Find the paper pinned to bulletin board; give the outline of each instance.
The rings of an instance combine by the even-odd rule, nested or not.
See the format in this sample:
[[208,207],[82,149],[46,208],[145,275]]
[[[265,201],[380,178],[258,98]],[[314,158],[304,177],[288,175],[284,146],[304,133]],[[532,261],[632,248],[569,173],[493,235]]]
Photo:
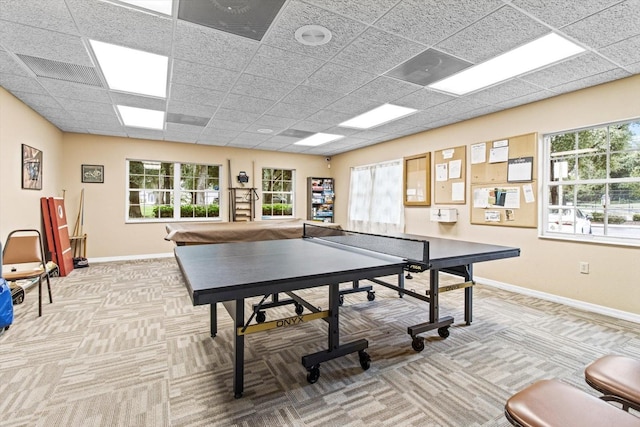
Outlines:
[[537,133],[533,133],[497,140],[477,143],[470,146],[471,160],[471,223],[476,224],[521,227],[537,227],[536,172],[534,165],[537,152]]
[[466,146],[460,146],[434,152],[435,189],[434,204],[466,204]]

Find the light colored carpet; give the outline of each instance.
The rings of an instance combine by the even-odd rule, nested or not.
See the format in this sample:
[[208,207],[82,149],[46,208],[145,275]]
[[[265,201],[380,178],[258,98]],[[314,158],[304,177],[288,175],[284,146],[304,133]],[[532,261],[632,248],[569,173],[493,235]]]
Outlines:
[[[319,382],[308,385],[300,357],[327,347],[326,326],[321,319],[298,327],[249,335],[246,339],[244,398],[234,399],[232,389],[233,327],[223,307],[218,308],[219,335],[213,340],[209,336],[208,307],[193,307],[176,263],[172,258],[98,264],[74,271],[69,277],[53,279],[54,304],[44,303],[42,318],[37,318],[37,289],[30,289],[23,304],[15,306],[15,323],[0,339],[0,426],[344,426],[508,426],[502,411],[507,397],[536,380],[553,376],[597,396],[583,381],[583,368],[592,360],[609,353],[637,356],[640,352],[639,325],[480,285],[474,287],[474,323],[463,325],[463,290],[441,294],[441,314],[456,317],[449,339],[440,339],[435,332],[426,334],[426,349],[420,353],[413,351],[406,327],[428,320],[428,305],[408,297],[398,299],[396,292],[377,286],[375,302],[368,302],[364,293],[348,295],[341,311],[341,338],[344,342],[359,338],[368,338],[372,367],[363,372],[355,354],[322,364]],[[427,290],[428,273],[407,282],[407,289]],[[325,288],[303,292],[319,305],[326,305]],[[268,319],[293,315],[292,305],[268,311]]]

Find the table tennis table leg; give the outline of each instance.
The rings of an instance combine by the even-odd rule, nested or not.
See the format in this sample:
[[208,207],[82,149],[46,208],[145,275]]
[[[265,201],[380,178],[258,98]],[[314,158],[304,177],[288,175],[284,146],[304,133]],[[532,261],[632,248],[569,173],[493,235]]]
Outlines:
[[216,303],[212,303],[211,305],[210,303],[210,326],[211,338],[215,338],[217,334],[217,308]]
[[244,327],[244,299],[240,299],[233,301],[226,301],[222,303],[234,322],[234,333],[235,337],[234,344],[234,375],[233,386],[235,399],[242,397],[243,391],[244,367],[244,335],[237,332]]
[[[465,289],[465,322],[467,326],[471,324],[472,320],[473,302],[473,288],[474,287],[470,286]],[[469,282],[473,282],[473,264],[468,264],[466,270],[465,281]]]

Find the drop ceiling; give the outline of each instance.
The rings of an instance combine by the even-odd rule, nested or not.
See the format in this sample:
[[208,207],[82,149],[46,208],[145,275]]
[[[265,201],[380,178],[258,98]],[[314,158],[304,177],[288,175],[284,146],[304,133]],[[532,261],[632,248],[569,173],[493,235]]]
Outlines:
[[[1,0],[0,5],[0,85],[63,131],[320,155],[333,155],[562,94],[640,73],[640,0],[615,1],[607,0],[448,0],[174,0],[171,17],[114,0]],[[429,89],[426,84],[467,66],[477,64],[549,33],[554,32],[584,47],[586,52],[566,60],[461,97]],[[89,39],[120,45],[169,57],[168,98],[147,97],[109,90],[90,48]],[[418,109],[417,113],[368,130],[344,128],[337,124],[386,103]],[[117,104],[165,111],[165,130],[149,130],[123,126],[115,108]],[[295,31],[307,25],[321,25],[332,33],[328,43],[308,46],[297,41]],[[302,137],[318,132],[345,135],[342,139],[316,147],[295,145]],[[200,23],[208,14],[216,23]],[[631,103],[640,96],[630,94]]]

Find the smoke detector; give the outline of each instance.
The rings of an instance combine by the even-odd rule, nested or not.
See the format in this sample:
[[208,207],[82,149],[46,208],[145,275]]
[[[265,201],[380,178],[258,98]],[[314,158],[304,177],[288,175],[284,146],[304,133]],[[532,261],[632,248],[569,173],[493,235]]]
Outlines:
[[295,35],[295,39],[300,43],[307,46],[318,46],[323,45],[327,43],[331,40],[332,36],[331,32],[327,28],[317,25],[305,25],[296,30]]

